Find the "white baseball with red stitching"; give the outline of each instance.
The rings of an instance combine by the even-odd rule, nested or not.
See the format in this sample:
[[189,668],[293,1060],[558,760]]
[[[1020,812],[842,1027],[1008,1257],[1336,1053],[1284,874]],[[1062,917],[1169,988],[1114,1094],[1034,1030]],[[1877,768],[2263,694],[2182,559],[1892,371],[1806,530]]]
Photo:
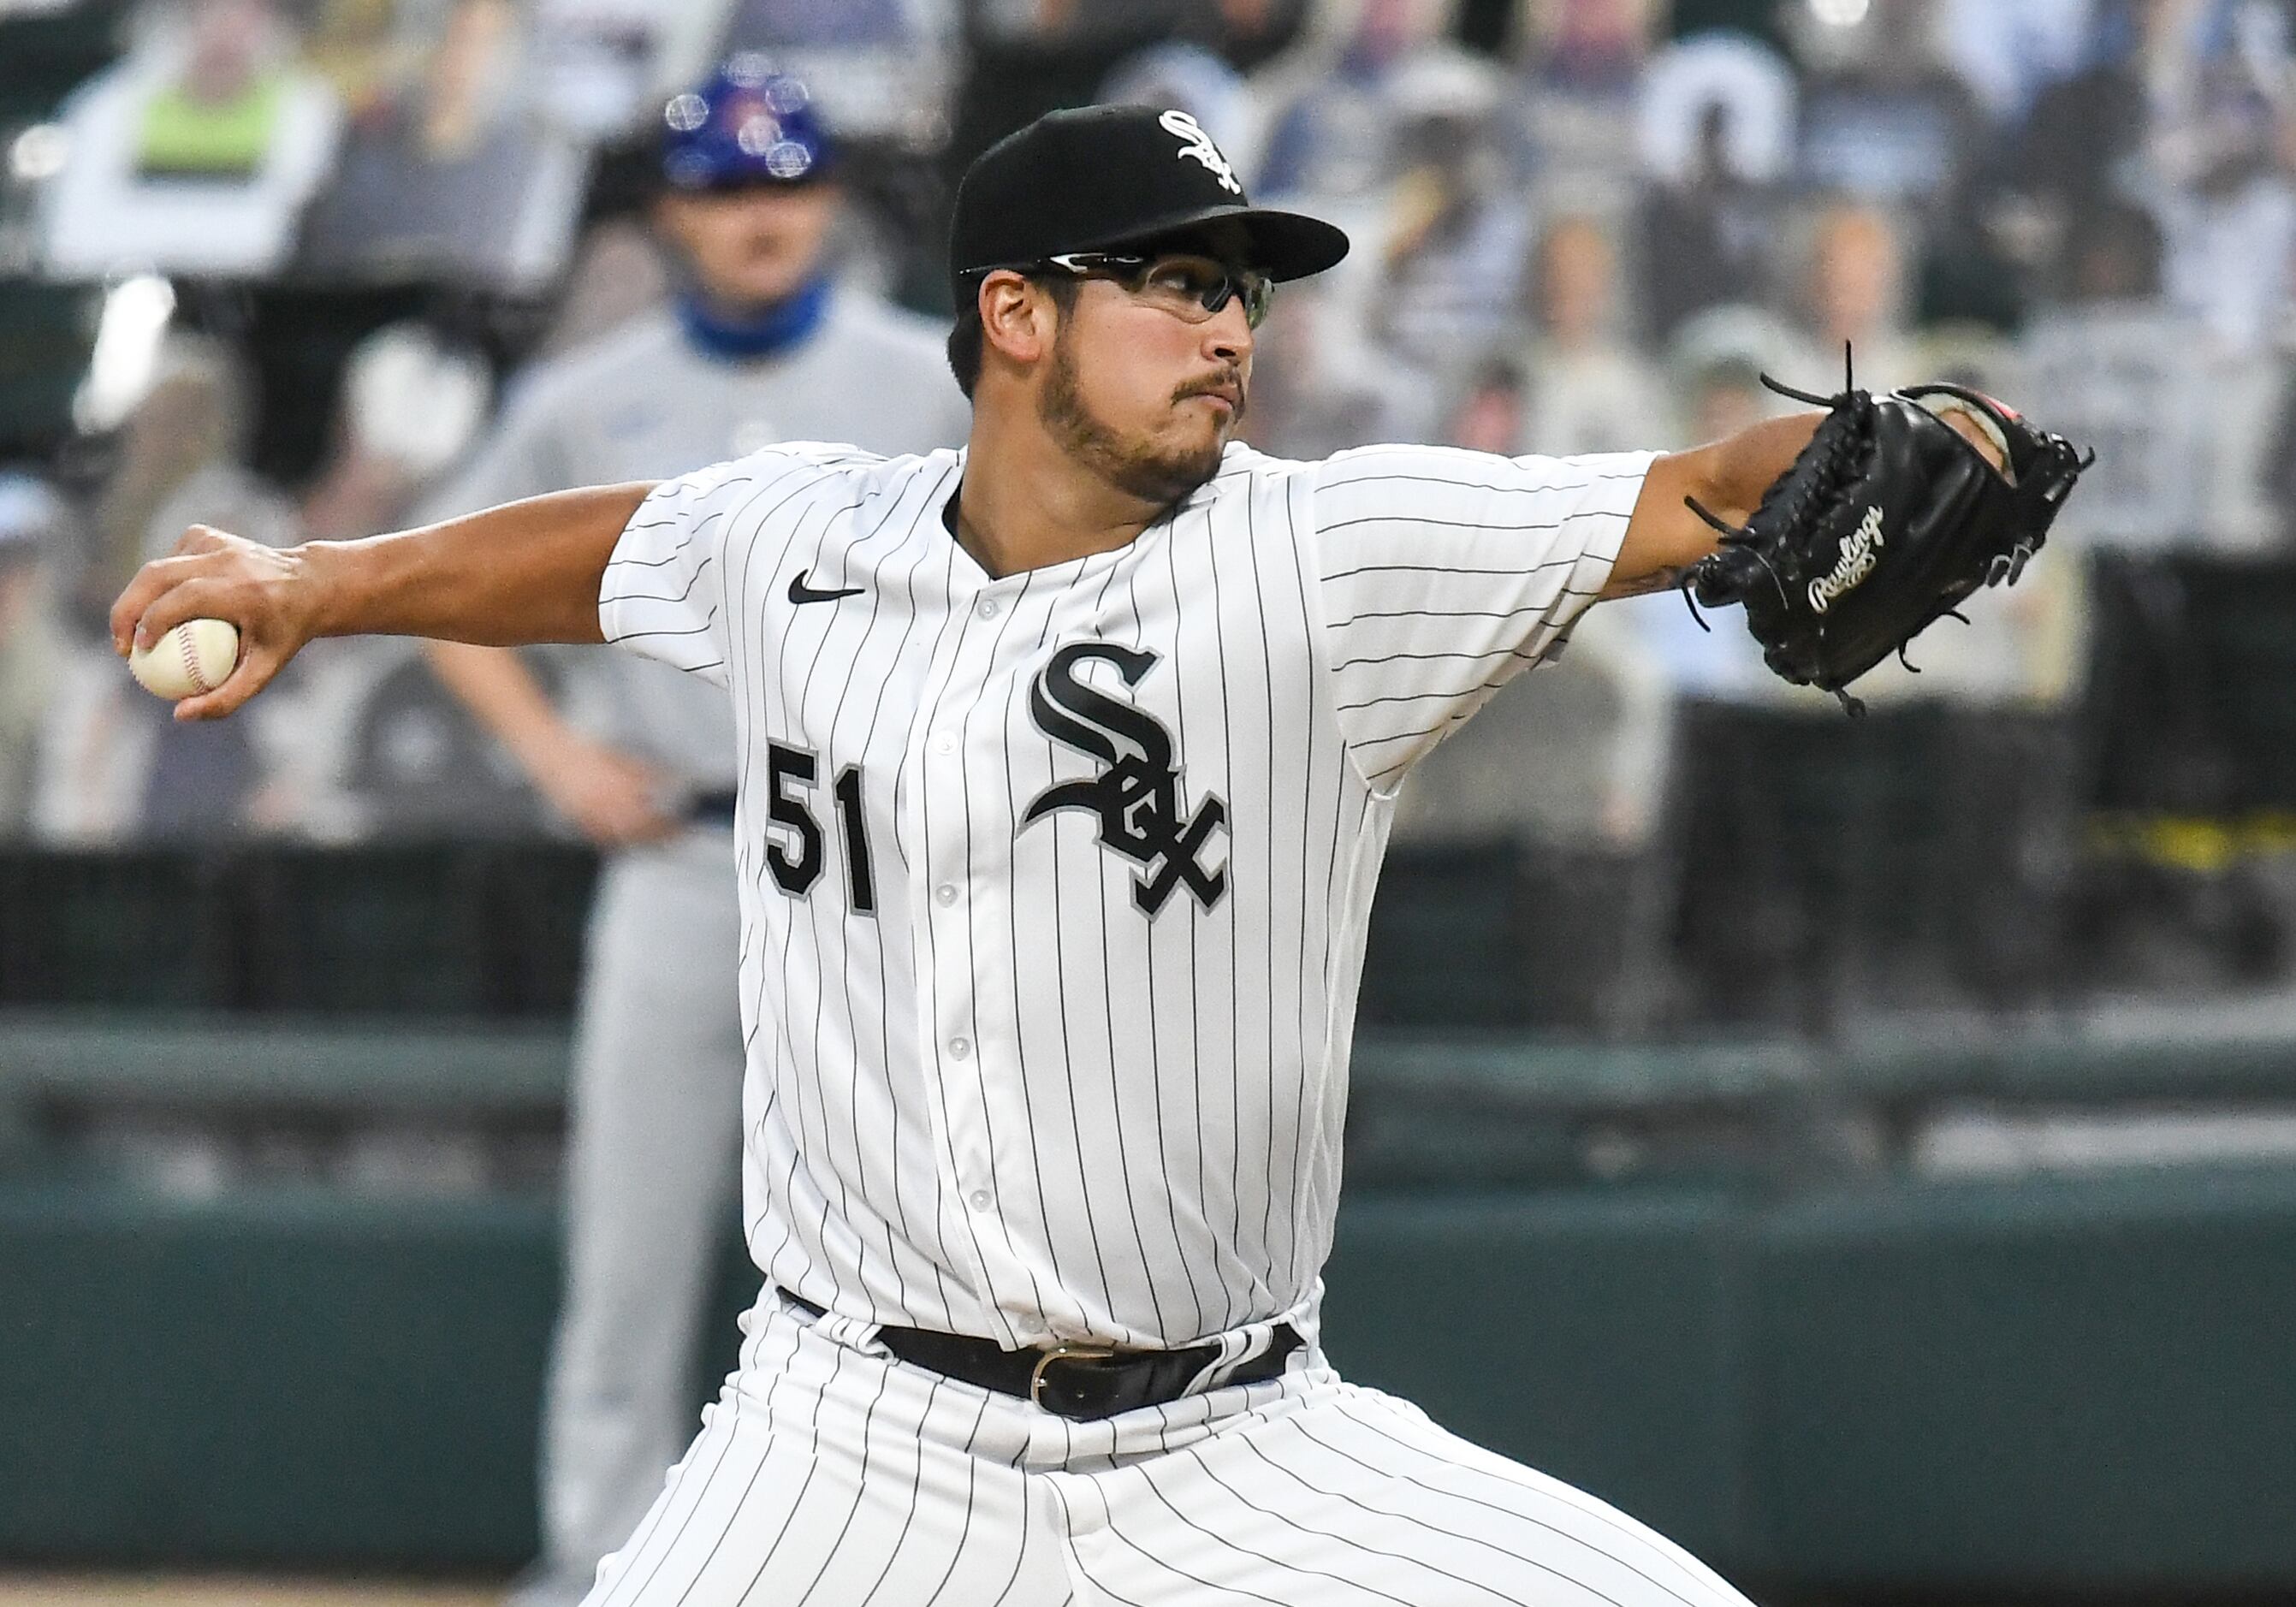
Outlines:
[[180,623],[162,635],[149,649],[138,648],[130,652],[129,668],[139,684],[156,695],[174,701],[212,691],[227,678],[237,661],[239,641],[236,627],[224,619],[201,619]]

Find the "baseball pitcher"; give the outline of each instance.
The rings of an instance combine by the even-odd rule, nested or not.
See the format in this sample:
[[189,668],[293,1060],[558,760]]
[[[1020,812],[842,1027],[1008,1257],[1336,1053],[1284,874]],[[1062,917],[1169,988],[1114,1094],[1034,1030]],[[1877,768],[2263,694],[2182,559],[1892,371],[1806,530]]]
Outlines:
[[[1341,1379],[1318,1346],[1319,1276],[1334,1226],[1352,1021],[1366,918],[1396,798],[1415,762],[1507,680],[1552,654],[1596,598],[1687,583],[1708,605],[1739,600],[1781,673],[1838,689],[1987,579],[2007,580],[2037,547],[2078,466],[2069,448],[1973,393],[1840,397],[1694,451],[1554,459],[1397,447],[1278,462],[1229,439],[1249,403],[1255,327],[1276,283],[1331,266],[1347,242],[1319,220],[1250,207],[1223,154],[1185,113],[1111,108],[1053,113],[987,152],[959,189],[949,264],[961,312],[949,355],[974,409],[966,448],[890,459],[840,444],[782,445],[671,481],[571,491],[369,541],[273,551],[202,529],[135,578],[112,615],[119,648],[200,615],[240,626],[239,666],[183,717],[227,715],[314,635],[380,630],[489,643],[608,640],[731,688],[739,742],[740,978],[746,1045],[744,1230],[765,1281],[736,1371],[634,1537],[599,1570],[598,1607],[740,1603],[1581,1603],[1594,1607],[1720,1607],[1742,1598],[1684,1551],[1594,1497],[1460,1440],[1405,1402]],[[1507,1345],[1468,1312],[1429,1312],[1426,1342],[1488,1368]]]

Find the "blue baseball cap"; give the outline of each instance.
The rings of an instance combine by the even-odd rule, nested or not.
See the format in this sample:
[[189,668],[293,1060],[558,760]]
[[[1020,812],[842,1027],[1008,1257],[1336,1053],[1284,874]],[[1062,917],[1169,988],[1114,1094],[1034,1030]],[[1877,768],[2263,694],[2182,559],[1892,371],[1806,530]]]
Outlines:
[[727,59],[698,87],[672,97],[663,108],[662,175],[671,189],[691,193],[765,185],[797,185],[822,178],[832,163],[832,147],[807,86],[798,78],[775,71],[766,56],[745,52]]

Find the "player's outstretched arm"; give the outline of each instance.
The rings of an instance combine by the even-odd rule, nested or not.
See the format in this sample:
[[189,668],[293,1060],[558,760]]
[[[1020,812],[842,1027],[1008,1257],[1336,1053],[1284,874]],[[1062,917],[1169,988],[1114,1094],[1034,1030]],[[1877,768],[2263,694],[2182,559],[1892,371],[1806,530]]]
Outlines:
[[239,630],[241,647],[237,667],[217,690],[177,703],[178,719],[227,716],[246,702],[308,642],[324,635],[402,635],[495,645],[603,642],[598,600],[603,571],[626,526],[652,486],[642,483],[582,488],[531,498],[414,529],[348,542],[316,542],[278,550],[201,526],[193,527],[170,556],[145,564],[116,601],[110,618],[115,651],[123,656],[189,619],[226,619]]
[[[1772,484],[1791,469],[1827,414],[1808,411],[1760,422],[1707,446],[1660,456],[1653,462],[1637,499],[1611,578],[1601,595],[1608,599],[1677,587],[1691,567],[1718,549],[1718,531],[1693,510],[1693,500],[1732,528],[1744,526]],[[1956,408],[1943,413],[1946,423],[1970,442],[1997,469],[2004,465],[2004,449],[1969,411]]]
[[1791,467],[1824,415],[1817,413],[1800,413],[1757,423],[1707,446],[1660,456],[1652,463],[1631,516],[1611,577],[1601,595],[1610,599],[1677,587],[1690,567],[1718,549],[1718,531],[1692,511],[1691,498],[1732,525],[1742,525],[1758,505],[1765,490]]

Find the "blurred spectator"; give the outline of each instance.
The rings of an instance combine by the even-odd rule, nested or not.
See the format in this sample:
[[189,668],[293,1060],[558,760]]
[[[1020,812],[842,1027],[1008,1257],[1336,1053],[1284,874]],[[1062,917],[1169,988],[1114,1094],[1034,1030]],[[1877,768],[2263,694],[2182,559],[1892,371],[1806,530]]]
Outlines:
[[42,726],[67,645],[53,589],[53,555],[70,537],[70,513],[61,499],[41,480],[23,472],[0,472],[0,840],[15,837],[26,829],[30,816]]
[[209,337],[177,333],[165,338],[149,388],[130,412],[119,437],[116,461],[94,503],[93,557],[80,583],[89,617],[100,617],[141,562],[168,552],[191,521],[215,522],[257,540],[282,545],[294,539],[294,512],[242,467],[252,427],[250,381],[232,348]]
[[2080,214],[2069,237],[2065,274],[2070,296],[2032,319],[2022,338],[2026,384],[2046,398],[2056,428],[2096,450],[2099,458],[2057,524],[2061,539],[2160,545],[2202,538],[2218,409],[2210,392],[2212,360],[2205,331],[2192,316],[2171,307],[2161,299],[2161,233],[2141,209],[2116,204]]
[[1276,58],[1312,23],[1318,12],[1329,9],[1327,0],[1211,0],[1210,12],[1216,25],[1216,37],[1208,42],[1237,70],[1249,73]]
[[302,521],[308,537],[324,539],[352,538],[400,527],[418,497],[462,457],[485,421],[492,389],[491,374],[481,354],[450,344],[425,326],[412,323],[388,326],[361,342],[345,369],[336,451],[302,504]]
[[1810,5],[1794,9],[1796,51],[1805,68],[1797,167],[1803,180],[1817,188],[1841,191],[1878,202],[1909,205],[1924,202],[1944,192],[1983,144],[1987,126],[1981,106],[1941,52],[1933,0],[1874,0],[1862,7]]
[[406,83],[419,78],[425,57],[435,45],[435,37],[426,37],[419,23],[434,20],[439,0],[318,0],[300,10],[307,18],[303,53],[306,62],[332,84],[348,117],[356,122]]
[[1792,330],[1759,307],[1739,304],[1713,307],[1679,327],[1664,349],[1665,380],[1672,394],[1674,440],[1686,446],[1714,440],[1766,417],[1775,416],[1801,406],[1779,397],[1760,381],[1764,374],[1777,376],[1798,357],[1798,343]]
[[1787,370],[1775,376],[1802,389],[1829,394],[1842,384],[1845,348],[1849,352],[1856,382],[1870,390],[1891,389],[1924,379],[1904,326],[1906,262],[1897,225],[1885,212],[1871,205],[1845,201],[1824,207],[1812,222],[1803,288],[1805,347]]
[[[356,637],[313,642],[297,658],[279,718],[291,722],[295,738],[266,770],[264,799],[269,816],[307,837],[329,842],[406,836],[516,837],[544,831],[540,809],[515,765],[436,681],[411,638]],[[388,325],[360,342],[346,365],[330,454],[302,502],[303,528],[314,538],[354,538],[414,523],[416,507],[463,458],[484,423],[493,385],[484,357],[418,323]]]
[[[1339,15],[1343,29],[1361,0],[960,0],[974,39],[993,42],[1029,39],[1042,43],[1130,40],[1134,49],[1155,40],[1181,40],[1210,47],[1238,70],[1250,70],[1281,52],[1306,20],[1319,13]],[[778,0],[782,4],[804,4],[806,0]]]
[[1725,173],[1745,184],[1769,186],[1785,176],[1790,165],[1796,111],[1796,90],[1789,66],[1775,52],[1745,37],[1719,33],[1669,45],[1655,56],[1640,79],[1636,142],[1644,172],[1660,184],[1685,187],[1708,174]]
[[1533,78],[1548,91],[1599,97],[1603,100],[1631,99],[1652,45],[1661,4],[1659,0],[1527,0],[1525,53]]
[[[409,642],[395,637],[318,640],[305,648],[267,701],[276,696],[251,811],[262,826],[323,841],[353,841],[387,827],[488,836],[537,831],[540,823],[515,774],[432,683]],[[362,340],[346,366],[332,450],[302,502],[300,532],[307,538],[354,539],[409,523],[414,504],[463,454],[483,422],[492,384],[485,361],[416,324],[390,325]],[[485,807],[455,809],[476,795]]]
[[596,225],[582,240],[567,280],[557,297],[555,309],[534,356],[546,358],[585,346],[644,313],[665,305],[671,292],[669,270],[650,226],[641,218],[614,217]]
[[1620,278],[1611,238],[1601,222],[1587,215],[1563,214],[1549,220],[1537,255],[1533,291],[1535,332],[1522,358],[1529,390],[1519,432],[1508,451],[1555,455],[1620,451],[1660,444],[1653,422],[1665,418],[1666,402],[1653,369],[1622,338],[1619,325]]
[[1644,95],[1643,155],[1652,178],[1642,200],[1635,233],[1644,336],[1661,345],[1685,320],[1708,307],[1761,300],[1767,290],[1767,254],[1777,229],[1772,184],[1783,166],[1783,134],[1791,112],[1783,65],[1751,43],[1727,39],[1694,41],[1676,47],[1654,65]]
[[1521,114],[1523,129],[1545,188],[1568,185],[1576,195],[1600,193],[1607,202],[1623,199],[1635,173],[1635,143],[1640,81],[1663,5],[1660,0],[1529,0]]
[[[1394,174],[1398,154],[1394,144],[1402,120],[1396,96],[1398,87],[1423,93],[1429,83],[1426,68],[1460,67],[1472,72],[1481,65],[1444,37],[1449,8],[1444,0],[1357,0],[1349,19],[1347,6],[1332,8],[1345,24],[1333,33],[1317,36],[1254,80],[1254,90],[1267,106],[1267,145],[1260,170],[1248,187],[1258,200],[1288,195],[1306,204],[1332,205],[1383,190]],[[1423,70],[1416,79],[1406,75],[1414,67]]]
[[1477,451],[1512,455],[1523,430],[1526,415],[1526,377],[1522,368],[1512,359],[1502,357],[1490,360],[1475,370],[1450,415],[1441,438],[1448,444]]
[[297,218],[331,168],[340,129],[340,107],[326,80],[293,61],[291,29],[271,0],[186,0],[153,16],[144,35],[123,60],[75,93],[62,114],[68,143],[62,166],[41,194],[41,253],[45,270],[59,277],[93,277],[145,269],[190,275],[261,276],[279,268],[291,248]]
[[1940,0],[1937,23],[1940,48],[1955,72],[1972,88],[1997,125],[2016,126],[2045,90],[2071,77],[2083,64],[2094,20],[2094,0]]
[[1398,118],[1395,177],[1382,195],[1383,225],[1359,247],[1363,260],[1333,282],[1362,298],[1368,336],[1387,356],[1414,367],[1439,386],[1454,384],[1465,367],[1512,335],[1529,244],[1526,200],[1507,173],[1496,117],[1501,87],[1496,71],[1481,63],[1438,58],[1414,63],[1398,73],[1390,90]]
[[[63,664],[49,719],[34,814],[36,829],[50,838],[77,841],[224,837],[288,825],[263,786],[266,770],[282,761],[299,734],[291,666],[279,706],[245,720],[181,724],[172,720],[170,705],[144,693],[127,676],[106,640],[92,629]],[[95,522],[102,559],[89,571],[81,612],[89,621],[101,620],[113,594],[140,562],[168,553],[189,525],[204,522],[275,546],[301,538],[294,509],[241,463],[249,428],[246,381],[229,349],[205,337],[172,335],[163,348],[156,381],[126,422],[118,464],[96,502]]]
[[669,94],[702,76],[726,20],[728,0],[534,0],[531,15],[539,101],[558,129],[585,143],[642,135],[653,113]]
[[955,0],[842,0],[832,5],[816,0],[732,0],[727,22],[716,41],[717,54],[764,52],[782,69],[805,79],[821,97],[832,133],[848,141],[878,141],[913,150],[936,149],[947,134],[959,20]]
[[1323,12],[1321,27],[1250,86],[1268,139],[1260,177],[1249,186],[1256,200],[1288,191],[1292,204],[1341,223],[1358,242],[1348,261],[1315,281],[1283,288],[1260,335],[1245,439],[1278,455],[1316,456],[1373,440],[1433,440],[1444,435],[1446,406],[1509,316],[1521,260],[1522,198],[1506,180],[1495,117],[1505,88],[1497,70],[1444,40],[1445,0],[1364,0]]
[[1917,328],[1935,324],[1980,323],[2005,335],[2021,327],[2046,266],[2042,244],[2031,226],[2036,214],[2029,202],[2005,187],[1997,170],[1964,175],[1928,214],[1908,298],[1907,320]]
[[2284,167],[2296,141],[2289,119],[2291,70],[2287,15],[2272,6],[2214,0],[2206,4],[2152,4],[2144,13],[2138,54],[2150,104],[2147,178],[2168,243],[2163,287],[2172,302],[2195,314],[2225,351],[2259,352],[2285,316],[2292,254],[2296,254],[2296,198]]
[[304,230],[300,264],[315,275],[335,278],[449,280],[530,295],[557,278],[564,269],[582,197],[585,158],[566,135],[543,123],[531,106],[519,14],[512,0],[455,0],[419,86],[402,97],[387,98],[352,131],[334,180],[311,210]]
[[2105,201],[2144,144],[2147,119],[2144,86],[2136,69],[2129,3],[2109,4],[2092,31],[2089,57],[2075,73],[2041,89],[2008,156],[2009,184],[2039,211],[2030,225],[2038,233],[2042,256],[2052,261],[2075,215]]

